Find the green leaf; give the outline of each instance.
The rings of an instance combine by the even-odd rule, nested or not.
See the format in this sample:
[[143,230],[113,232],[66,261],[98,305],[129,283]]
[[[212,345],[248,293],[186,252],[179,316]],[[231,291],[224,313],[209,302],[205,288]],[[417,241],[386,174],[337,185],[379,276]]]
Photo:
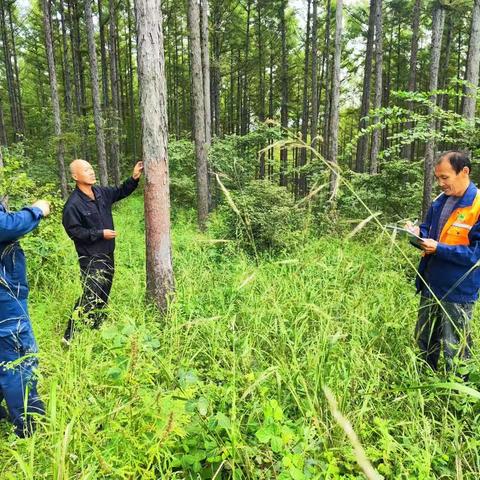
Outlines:
[[200,415],[205,416],[207,415],[208,411],[209,404],[208,400],[204,397],[200,397],[197,403],[197,408]]
[[281,437],[275,436],[274,435],[271,439],[271,442],[270,442],[272,450],[277,453],[281,451],[283,447],[283,443]]
[[260,443],[268,443],[270,440],[272,436],[272,431],[270,427],[267,426],[263,426],[265,427],[260,428],[255,434]]

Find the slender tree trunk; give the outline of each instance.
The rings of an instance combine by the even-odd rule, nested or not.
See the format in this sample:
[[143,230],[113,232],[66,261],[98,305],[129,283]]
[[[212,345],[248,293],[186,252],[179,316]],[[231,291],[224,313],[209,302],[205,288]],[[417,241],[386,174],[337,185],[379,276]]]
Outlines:
[[188,7],[188,16],[190,35],[191,69],[192,77],[192,93],[194,121],[193,120],[196,158],[197,168],[196,167],[197,177],[197,211],[199,228],[203,231],[206,229],[206,223],[208,216],[208,174],[207,151],[205,128],[205,121],[204,117],[205,113],[203,80],[202,69],[202,57],[200,25],[200,9],[197,0],[189,0]]
[[119,108],[120,103],[119,88],[119,73],[117,69],[117,54],[118,56],[116,41],[117,32],[115,0],[109,0],[109,64],[111,92],[111,114],[110,118],[111,128],[110,140],[111,148],[111,172],[114,182],[117,186],[121,183],[120,160],[119,127],[119,119],[120,115]]
[[43,20],[45,36],[45,41],[49,74],[52,104],[54,120],[54,127],[56,139],[58,172],[59,173],[60,185],[63,198],[66,199],[68,194],[67,182],[66,177],[64,161],[64,146],[62,137],[62,132],[60,111],[59,98],[57,88],[57,82],[53,46],[52,42],[51,19],[49,0],[42,0]]
[[[128,35],[128,57],[129,79],[128,83],[129,91],[129,107],[131,138],[132,157],[136,160],[137,158],[137,139],[136,132],[137,128],[136,123],[135,110],[134,87],[133,89],[134,81],[133,55],[132,53],[133,49],[132,44],[132,24],[130,0],[127,0],[126,9],[127,7]],[[176,104],[176,114],[179,115],[178,100],[178,93],[177,91],[175,96]]]
[[[331,27],[331,0],[327,0],[325,36],[325,47],[322,58],[322,73],[320,83],[320,87],[325,86],[325,96],[323,118],[323,131],[322,154],[327,157],[329,141],[328,136],[330,131],[329,124],[330,119],[331,91],[330,87],[331,87],[330,81],[331,75],[330,71],[331,69],[330,59]],[[322,92],[320,89],[319,101],[320,101]]]
[[71,82],[71,76],[70,65],[68,57],[68,41],[66,28],[65,21],[65,16],[64,9],[63,0],[59,0],[59,4],[60,18],[61,22],[62,38],[62,54],[64,70],[64,96],[65,106],[67,113],[69,128],[72,129],[73,127],[73,106]]
[[[340,72],[341,50],[342,36],[343,16],[343,0],[336,0],[336,19],[335,42],[335,49],[332,74],[331,116],[330,127],[328,155],[327,157],[335,168],[338,164],[338,146],[339,124],[339,109],[340,87]],[[330,179],[330,189],[331,197],[335,198],[338,188],[338,175],[332,171]]]
[[474,2],[471,25],[470,39],[466,70],[466,79],[467,83],[465,87],[465,94],[462,114],[465,119],[472,122],[475,118],[476,102],[476,97],[479,78],[480,46],[480,0],[475,0]]
[[0,145],[7,146],[7,138],[5,125],[3,107],[3,102],[1,96],[0,98]]
[[161,5],[159,0],[136,0],[137,49],[142,135],[142,156],[145,167],[145,224],[146,246],[146,279],[148,296],[162,312],[166,311],[174,292],[174,281],[171,251],[169,181],[167,144],[168,140],[166,103],[167,99],[163,42]]
[[12,122],[13,136],[15,143],[21,139],[23,132],[21,125],[17,95],[13,67],[11,61],[10,37],[8,33],[5,14],[7,10],[5,7],[5,0],[0,0],[0,27],[2,38],[2,42],[5,66],[5,70],[7,83],[7,89],[10,107],[11,120]]
[[[382,7],[382,0],[376,0],[375,27],[375,86],[374,109],[380,109],[382,105],[382,76],[383,54],[383,30]],[[371,162],[370,171],[372,174],[376,174],[378,170],[378,155],[380,150],[381,130],[377,127],[373,132],[371,155]],[[375,115],[374,124],[378,125],[380,121],[378,115]]]
[[13,21],[12,6],[14,2],[10,1],[11,2],[7,2],[9,18],[11,39],[10,39],[12,50],[11,51],[13,58],[14,78],[16,101],[18,111],[17,112],[20,130],[23,134],[25,131],[25,124],[23,112],[21,91],[20,86],[20,81],[18,63],[16,48],[14,29]]
[[108,175],[105,142],[102,111],[101,106],[98,75],[96,47],[95,43],[93,17],[92,11],[91,0],[85,0],[85,16],[90,65],[91,82],[93,105],[94,121],[96,132],[97,159],[99,170],[100,182],[102,186],[107,186],[108,182]]
[[249,93],[248,95],[249,81],[248,75],[249,67],[250,45],[250,28],[251,6],[251,0],[247,0],[246,11],[247,9],[246,28],[245,43],[244,58],[241,81],[242,98],[241,121],[241,135],[247,134],[249,130],[250,119],[249,102]]
[[105,21],[103,17],[102,4],[102,0],[98,0],[99,24],[100,51],[101,58],[102,84],[102,105],[105,112],[109,106],[109,84],[108,80],[107,57],[106,49],[105,32]]
[[[416,89],[416,82],[417,64],[418,50],[420,26],[420,17],[422,5],[422,0],[415,0],[412,21],[412,32],[409,69],[408,91],[413,93]],[[403,157],[407,159],[413,160],[413,144],[409,143],[404,146],[403,153]],[[413,103],[410,99],[407,103],[407,107],[412,113],[414,108]],[[408,121],[405,125],[405,130],[409,131],[413,126],[412,122]]]
[[[281,45],[281,124],[282,128],[286,130],[288,127],[288,56],[286,36],[285,13],[288,1],[286,0],[281,0],[280,7],[280,23]],[[282,148],[280,152],[280,186],[287,186],[288,149]]]
[[213,118],[213,133],[217,136],[221,135],[220,99],[221,71],[220,66],[221,46],[219,32],[221,21],[221,12],[218,3],[214,3],[215,7],[213,11],[213,21],[214,27],[212,33],[213,54],[212,77]]
[[[264,47],[262,31],[262,0],[257,0],[257,29],[258,51],[258,61],[259,91],[258,101],[259,109],[259,122],[261,123],[265,122],[265,74],[264,51]],[[261,151],[259,158],[259,178],[264,179],[266,171],[265,168],[265,152]]]
[[210,65],[209,42],[209,30],[208,26],[209,10],[208,0],[201,0],[200,9],[201,17],[200,21],[201,25],[201,41],[202,63],[204,98],[205,120],[205,139],[208,149],[211,143],[211,106],[210,99],[211,101],[210,84]]
[[312,59],[311,70],[312,86],[311,107],[312,111],[311,116],[311,128],[310,132],[311,138],[311,147],[316,149],[317,143],[318,117],[318,90],[317,86],[318,68],[318,59],[317,46],[318,40],[317,36],[318,30],[318,0],[313,0],[312,25]]
[[[440,2],[436,2],[433,8],[432,35],[430,70],[430,80],[429,89],[431,93],[437,89],[441,47],[445,16],[445,10]],[[434,138],[430,138],[427,142],[426,146],[424,168],[424,183],[422,207],[422,214],[424,219],[431,202],[433,179],[433,175],[435,148],[435,142]],[[433,133],[436,127],[436,121],[433,117],[430,122],[430,128]],[[432,93],[430,97],[432,104],[436,104],[436,94]]]
[[[375,6],[376,0],[370,0],[369,27],[368,26],[366,53],[363,86],[361,108],[360,113],[359,130],[366,128],[367,124],[366,118],[370,109],[371,80],[372,70],[373,47],[375,16]],[[368,153],[368,135],[362,135],[358,140],[356,156],[356,170],[359,172],[364,172],[366,167],[365,163]]]
[[[309,103],[308,98],[308,82],[310,63],[309,59],[310,49],[310,37],[311,15],[311,0],[307,0],[307,23],[306,30],[304,71],[303,94],[302,125],[302,140],[306,145],[308,134]],[[305,196],[307,191],[307,184],[305,172],[301,171],[298,177],[298,195],[301,197]],[[307,153],[306,149],[302,148],[300,152],[298,165],[300,169],[306,165]]]

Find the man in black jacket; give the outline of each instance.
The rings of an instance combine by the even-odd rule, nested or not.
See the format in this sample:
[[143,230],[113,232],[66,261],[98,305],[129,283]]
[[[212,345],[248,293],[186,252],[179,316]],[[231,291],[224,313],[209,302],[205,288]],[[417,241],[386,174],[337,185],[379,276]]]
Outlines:
[[115,238],[117,234],[114,229],[112,214],[112,204],[128,196],[136,189],[143,170],[143,163],[139,162],[135,165],[132,175],[119,187],[101,187],[95,185],[96,181],[95,173],[91,165],[86,160],[74,160],[70,165],[71,174],[76,183],[76,187],[64,206],[62,223],[68,235],[74,242],[79,259],[80,268],[83,290],[81,297],[76,302],[72,316],[68,323],[64,336],[64,340],[67,344],[74,335],[75,319],[81,317],[89,323],[92,328],[99,328],[105,316],[104,309],[108,301],[114,274],[114,260]]

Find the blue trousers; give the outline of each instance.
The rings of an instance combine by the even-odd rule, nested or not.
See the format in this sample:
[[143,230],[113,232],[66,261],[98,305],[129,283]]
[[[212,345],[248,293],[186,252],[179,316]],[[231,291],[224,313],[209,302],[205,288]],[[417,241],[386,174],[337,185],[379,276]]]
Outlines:
[[[4,398],[6,403],[10,420],[13,424],[17,435],[23,437],[32,433],[34,427],[33,414],[44,414],[44,406],[37,393],[37,385],[35,373],[38,364],[36,343],[27,311],[26,301],[14,300],[18,303],[16,309],[21,308],[23,315],[16,318],[15,327],[8,332],[2,327],[2,320],[0,320],[0,404]],[[12,323],[10,318],[8,323]]]

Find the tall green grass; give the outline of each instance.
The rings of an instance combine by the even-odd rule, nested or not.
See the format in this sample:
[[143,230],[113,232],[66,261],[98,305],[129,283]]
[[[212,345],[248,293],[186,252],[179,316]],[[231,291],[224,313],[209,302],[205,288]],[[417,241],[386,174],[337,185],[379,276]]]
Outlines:
[[[279,258],[262,257],[258,263],[232,248],[221,248],[207,236],[198,233],[187,212],[180,213],[174,220],[174,261],[177,299],[164,319],[144,302],[144,248],[142,199],[138,196],[126,200],[115,212],[117,231],[116,272],[109,320],[100,331],[82,330],[68,351],[59,344],[66,321],[80,289],[75,254],[65,235],[55,247],[57,263],[31,261],[31,315],[40,348],[40,390],[47,405],[47,416],[31,439],[16,439],[4,421],[0,425],[0,479],[134,479],[187,478],[318,479],[363,478],[353,448],[331,413],[322,388],[327,387],[334,393],[341,411],[351,422],[374,468],[387,479],[474,478],[480,477],[478,400],[466,390],[454,390],[446,379],[423,372],[412,340],[417,308],[409,265],[382,237],[364,237],[363,241],[329,236],[311,240]],[[406,253],[415,260],[415,253],[405,244]]]

